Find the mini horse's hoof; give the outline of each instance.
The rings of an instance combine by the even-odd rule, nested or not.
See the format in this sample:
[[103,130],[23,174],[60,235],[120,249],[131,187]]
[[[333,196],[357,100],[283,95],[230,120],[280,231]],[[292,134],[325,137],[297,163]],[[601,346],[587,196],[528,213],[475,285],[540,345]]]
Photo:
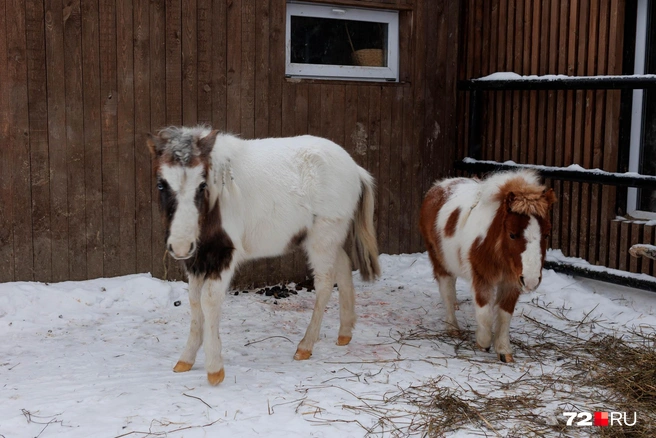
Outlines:
[[476,343],[477,348],[481,350],[485,351],[489,353],[491,349],[491,346],[489,346],[485,348],[480,345],[481,344]]
[[455,338],[461,337],[462,334],[461,333],[459,329],[455,328],[448,328],[446,332],[448,336],[453,337],[457,337]]
[[193,364],[182,361],[178,361],[175,366],[173,370],[173,371],[177,373],[182,372],[186,372],[192,369]]
[[312,352],[308,350],[298,349],[297,350],[294,356],[294,360],[306,360],[310,358],[312,353]]
[[337,345],[340,346],[344,346],[349,344],[352,338],[351,336],[338,336]]
[[514,361],[512,354],[500,354],[498,355],[501,362],[508,363],[513,363]]
[[215,386],[219,384],[224,380],[225,376],[225,372],[223,368],[219,371],[214,373],[208,373],[207,376],[208,382],[213,386]]

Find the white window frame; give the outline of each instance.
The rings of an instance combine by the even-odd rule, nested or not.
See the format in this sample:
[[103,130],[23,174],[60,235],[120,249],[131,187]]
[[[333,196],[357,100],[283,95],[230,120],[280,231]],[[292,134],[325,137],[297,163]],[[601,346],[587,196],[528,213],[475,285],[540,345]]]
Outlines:
[[[350,79],[370,81],[391,81],[398,82],[399,75],[398,68],[399,62],[398,58],[399,52],[399,11],[390,10],[370,9],[298,2],[288,2],[286,10],[286,65],[285,72],[287,76],[306,78],[337,79]],[[326,18],[383,23],[388,24],[387,58],[389,64],[385,67],[351,66],[293,63],[291,61],[291,16],[301,16],[319,18]]]
[[[640,89],[635,89],[633,93],[631,120],[629,165],[629,172],[639,172],[642,141],[643,102],[644,90]],[[646,46],[647,40],[648,0],[638,0],[637,9],[636,34],[634,74],[640,75],[645,74]],[[643,211],[637,209],[639,192],[637,188],[629,188],[627,192],[627,214],[637,219],[651,220],[656,219],[656,212]]]

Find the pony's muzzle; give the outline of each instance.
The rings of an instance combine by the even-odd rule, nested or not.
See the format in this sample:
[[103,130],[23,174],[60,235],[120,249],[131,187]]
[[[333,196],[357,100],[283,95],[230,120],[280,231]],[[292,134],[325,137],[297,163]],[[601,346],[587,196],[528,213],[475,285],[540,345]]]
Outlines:
[[532,278],[528,279],[524,276],[520,276],[520,283],[524,292],[531,292],[538,288],[541,282],[542,278],[542,276],[540,276],[536,278]]
[[175,247],[170,242],[167,247],[170,254],[174,259],[179,260],[184,260],[192,257],[196,249],[196,243],[192,241],[187,250],[180,251],[180,247],[183,245],[176,245]]

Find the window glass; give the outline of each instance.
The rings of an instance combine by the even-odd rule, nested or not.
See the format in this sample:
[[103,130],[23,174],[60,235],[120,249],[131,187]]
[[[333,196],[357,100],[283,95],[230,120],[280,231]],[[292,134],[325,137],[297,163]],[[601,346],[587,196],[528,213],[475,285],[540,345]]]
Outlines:
[[307,3],[287,2],[286,38],[286,72],[287,76],[333,79],[352,79],[382,81],[398,81],[398,11],[363,8],[351,8]]
[[291,63],[338,65],[364,65],[382,67],[388,65],[386,60],[388,27],[387,23],[382,23],[350,20],[291,16]]

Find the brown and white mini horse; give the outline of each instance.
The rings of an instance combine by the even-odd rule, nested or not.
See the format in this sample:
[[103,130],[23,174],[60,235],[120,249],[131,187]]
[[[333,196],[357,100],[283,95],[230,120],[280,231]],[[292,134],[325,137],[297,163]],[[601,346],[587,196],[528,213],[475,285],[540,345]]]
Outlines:
[[475,311],[477,323],[476,338],[479,347],[489,351],[494,331],[494,349],[502,362],[513,362],[509,336],[510,320],[520,293],[535,290],[540,284],[550,227],[549,210],[556,199],[553,191],[542,186],[536,173],[529,171],[513,171],[494,174],[483,180],[464,178],[453,178],[436,182],[424,198],[420,219],[420,229],[427,247],[446,312],[448,331],[455,335],[459,330],[455,312],[457,306],[455,285],[457,276],[471,281],[475,302]]
[[198,349],[203,343],[208,381],[215,386],[225,378],[219,331],[221,306],[235,269],[243,261],[280,255],[298,246],[305,250],[314,273],[316,303],[306,334],[299,344],[294,359],[308,359],[317,340],[324,311],[335,282],[339,285],[340,323],[337,343],[344,346],[350,342],[355,319],[351,263],[344,247],[347,235],[351,231],[351,257],[365,280],[373,280],[380,272],[373,217],[374,207],[374,180],[366,170],[358,166],[345,150],[329,140],[308,136],[247,140],[201,127],[170,127],[148,138],[166,227],[166,247],[173,258],[183,261],[189,277],[189,297],[191,308],[191,326],[187,344],[173,371],[188,371],[194,363]]

